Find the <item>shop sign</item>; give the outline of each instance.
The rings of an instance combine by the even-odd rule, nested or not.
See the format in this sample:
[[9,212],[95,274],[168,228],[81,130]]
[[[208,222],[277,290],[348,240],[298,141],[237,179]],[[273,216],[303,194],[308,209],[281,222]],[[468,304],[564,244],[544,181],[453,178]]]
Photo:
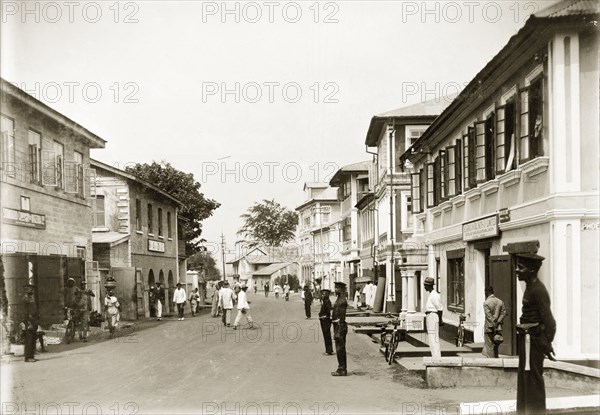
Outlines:
[[46,229],[46,220],[45,215],[37,214],[27,211],[19,210],[8,208],[3,208],[2,221],[3,223],[8,224],[39,229]]
[[148,240],[148,249],[149,251],[165,253],[165,245],[163,241]]
[[499,235],[498,216],[494,215],[489,217],[484,218],[468,223],[464,223],[462,228],[464,241],[470,241],[494,237]]

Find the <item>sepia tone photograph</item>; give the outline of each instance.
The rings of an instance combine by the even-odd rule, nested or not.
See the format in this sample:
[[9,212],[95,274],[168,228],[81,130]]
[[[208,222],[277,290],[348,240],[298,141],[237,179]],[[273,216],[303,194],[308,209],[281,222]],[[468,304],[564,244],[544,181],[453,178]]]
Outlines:
[[112,414],[291,415],[399,414],[416,415],[536,414],[598,414],[600,410],[600,3],[596,0],[418,0],[305,0],[289,1],[115,0],[77,1],[0,0],[0,415]]

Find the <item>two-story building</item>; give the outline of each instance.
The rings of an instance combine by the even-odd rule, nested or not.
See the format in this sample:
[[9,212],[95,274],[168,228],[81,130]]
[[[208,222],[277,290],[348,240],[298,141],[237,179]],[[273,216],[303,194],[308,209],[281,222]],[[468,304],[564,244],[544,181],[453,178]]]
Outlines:
[[294,263],[297,259],[298,251],[293,245],[288,247],[257,247],[243,251],[235,258],[226,263],[231,264],[233,268],[233,281],[245,284],[252,290],[255,286],[258,290],[262,291],[267,281],[271,290],[273,286],[272,281],[275,277],[288,274],[296,274],[296,267]]
[[[129,173],[92,159],[90,165],[95,171],[92,189],[93,214],[92,235],[94,260],[97,261],[103,281],[110,274],[116,279],[119,298],[122,309],[121,314],[123,319],[134,319],[150,316],[149,291],[159,280],[166,291],[167,311],[173,311],[172,294],[178,281],[186,283],[186,269],[180,270],[180,262],[179,251],[181,242],[178,236],[178,210],[182,203],[169,194]],[[180,277],[182,271],[184,276]]]
[[[418,287],[418,275],[415,271],[426,264],[417,263],[413,266],[408,263],[408,258],[418,260],[419,256],[414,253],[419,247],[411,243],[405,243],[412,235],[412,219],[410,188],[410,175],[398,161],[400,157],[423,133],[433,121],[452,100],[448,96],[404,107],[372,117],[365,140],[366,151],[374,156],[375,160],[371,177],[372,181],[369,186],[373,194],[372,209],[375,213],[376,232],[373,239],[377,272],[377,292],[374,310],[379,311],[386,310],[395,312],[406,311],[408,301],[403,304],[401,300],[403,295],[412,298]],[[402,273],[400,265],[405,267],[406,271]]]
[[87,280],[88,288],[98,290],[97,281],[91,281],[91,271],[86,272],[86,265],[92,260],[90,190],[88,172],[90,148],[104,148],[105,140],[6,81],[0,78],[1,143],[0,200],[2,215],[0,233],[2,260],[8,300],[8,319],[14,323],[20,321],[24,285],[31,282],[35,287],[35,295],[40,312],[42,326],[62,321],[64,304],[62,290],[68,277],[74,277],[78,284]]
[[302,285],[321,278],[321,286],[333,289],[333,282],[341,280],[341,270],[340,255],[341,250],[338,224],[340,212],[340,204],[338,200],[337,188],[331,187],[326,183],[307,182],[304,186],[305,201],[295,209],[299,215],[298,238],[298,244],[300,248],[299,259],[299,280]]
[[598,3],[582,1],[563,1],[531,16],[526,23],[476,76],[399,161],[408,159],[413,163],[412,182],[412,207],[416,217],[416,236],[428,245],[428,273],[436,279],[436,289],[442,293],[445,321],[458,324],[458,313],[465,313],[475,341],[482,341],[484,288],[490,284],[507,308],[501,354],[516,354],[516,337],[514,327],[520,315],[524,284],[517,281],[514,270],[514,253],[534,252],[546,258],[538,275],[550,293],[553,313],[558,327],[554,345],[557,355],[562,358],[599,357],[599,338],[585,331],[598,326],[599,178],[598,174],[599,120]]
[[365,161],[344,166],[337,171],[330,180],[329,185],[338,188],[338,200],[340,204],[340,216],[337,225],[339,231],[341,246],[341,281],[348,283],[349,293],[354,293],[355,283],[359,273],[361,258],[360,254],[359,235],[358,209],[356,205],[358,201],[364,194],[368,193],[368,176],[371,163],[369,161]]

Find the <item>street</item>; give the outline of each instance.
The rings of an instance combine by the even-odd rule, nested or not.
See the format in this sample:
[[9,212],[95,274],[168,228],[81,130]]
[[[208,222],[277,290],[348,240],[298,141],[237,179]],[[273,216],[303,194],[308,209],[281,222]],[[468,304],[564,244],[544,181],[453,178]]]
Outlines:
[[349,377],[332,377],[329,373],[337,368],[336,356],[325,356],[317,315],[319,302],[313,303],[311,320],[305,319],[302,300],[298,294],[293,294],[289,302],[259,293],[249,293],[252,316],[261,329],[255,330],[223,328],[219,318],[211,318],[207,309],[193,319],[187,312],[185,321],[177,321],[175,316],[163,320],[152,327],[111,340],[81,344],[50,346],[50,353],[38,355],[40,361],[28,365],[17,359],[2,368],[4,398],[2,414],[37,413],[108,413],[112,414],[197,413],[211,414],[286,413],[334,414],[339,413],[437,413],[443,407],[450,413],[456,412],[456,403],[495,399],[514,399],[514,390],[493,390],[489,388],[463,389],[458,393],[453,389],[427,390],[422,379],[397,365],[389,366],[369,338],[349,331],[347,342]]

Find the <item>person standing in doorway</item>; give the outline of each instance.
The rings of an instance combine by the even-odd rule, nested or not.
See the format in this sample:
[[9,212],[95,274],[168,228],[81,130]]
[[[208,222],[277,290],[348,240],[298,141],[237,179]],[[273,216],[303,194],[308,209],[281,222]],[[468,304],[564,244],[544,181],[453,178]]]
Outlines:
[[176,285],[177,288],[174,292],[173,301],[176,305],[178,310],[178,320],[180,321],[184,320],[184,308],[186,301],[186,293],[179,281]]
[[346,313],[348,304],[346,297],[346,284],[343,282],[334,282],[337,299],[333,306],[332,321],[334,328],[334,336],[338,366],[337,370],[331,373],[332,376],[347,376],[346,343],[347,328],[346,317]]
[[325,345],[325,355],[334,355],[331,335],[331,313],[332,305],[329,297],[330,295],[330,289],[322,289],[321,292],[322,298],[321,307],[319,313],[319,317]]
[[489,286],[485,290],[486,299],[483,305],[485,317],[484,330],[484,345],[482,353],[485,357],[492,358],[498,358],[498,350],[501,343],[496,340],[501,336],[502,323],[506,315],[506,309],[503,301],[494,296],[494,292],[493,287]]
[[155,298],[156,314],[157,319],[159,322],[162,318],[163,307],[165,304],[165,291],[160,281],[156,282],[156,300]]
[[38,360],[34,358],[37,336],[37,331],[39,320],[39,314],[35,298],[35,287],[28,283],[25,287],[24,303],[25,305],[25,314],[23,323],[24,337],[24,352],[25,362],[37,362]]
[[229,286],[229,281],[223,281],[223,287],[220,291],[219,300],[219,306],[223,311],[223,315],[222,319],[224,326],[229,327],[231,326],[231,315],[234,301],[233,300],[234,294],[233,290]]
[[311,307],[313,299],[313,295],[308,284],[304,286],[304,303],[306,319],[310,319],[311,317]]
[[426,321],[429,345],[432,357],[437,358],[441,357],[441,350],[439,332],[439,328],[443,323],[442,317],[443,311],[443,307],[439,293],[434,288],[434,279],[431,277],[426,277],[424,283],[424,288],[429,294],[425,307]]
[[555,360],[552,344],[556,331],[556,323],[551,310],[550,296],[545,286],[538,278],[537,274],[545,258],[536,254],[516,254],[516,261],[515,273],[519,281],[524,281],[526,285],[522,301],[522,314],[517,329],[517,344],[519,359],[517,386],[517,414],[546,414],[546,402],[545,385],[543,377],[543,362],[545,357]]

